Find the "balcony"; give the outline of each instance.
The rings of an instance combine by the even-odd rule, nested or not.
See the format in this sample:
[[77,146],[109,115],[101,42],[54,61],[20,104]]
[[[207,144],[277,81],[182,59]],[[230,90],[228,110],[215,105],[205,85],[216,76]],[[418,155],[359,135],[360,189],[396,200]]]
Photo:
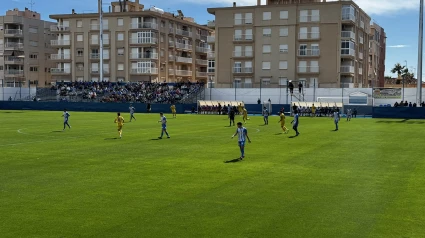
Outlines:
[[354,49],[342,48],[341,51],[341,56],[344,57],[354,57],[356,56],[355,51]]
[[315,40],[320,39],[320,32],[308,32],[306,33],[299,33],[298,38],[300,40]]
[[239,57],[237,58],[248,57],[253,57],[253,51],[233,51],[233,57]]
[[185,36],[188,37],[192,37],[192,32],[191,32],[184,30],[180,29],[176,29],[176,34],[179,35]]
[[147,37],[145,38],[130,38],[130,44],[156,44],[158,43],[158,39],[153,37]]
[[355,33],[351,31],[341,31],[341,38],[347,38],[351,39],[355,41],[356,37]]
[[197,71],[196,73],[196,77],[207,77],[207,72],[201,72]]
[[9,70],[5,70],[5,75],[11,75],[15,77],[20,76],[24,76],[24,70],[14,69],[7,69]]
[[192,58],[191,58],[176,56],[176,62],[178,62],[192,64],[192,60],[193,62]]
[[69,26],[57,25],[51,25],[50,27],[50,31],[53,32],[65,32],[70,31],[70,27]]
[[174,74],[174,69],[169,69],[168,74],[170,75],[174,75],[175,73]]
[[71,54],[51,54],[50,59],[53,60],[70,60],[71,58]]
[[319,67],[320,66],[298,66],[298,73],[318,73],[320,72]]
[[19,57],[9,56],[5,56],[4,60],[5,64],[10,65],[18,64],[22,64],[24,63],[24,59]]
[[209,59],[215,58],[215,52],[211,51],[207,53],[207,58],[211,58]]
[[131,23],[130,25],[130,29],[153,29],[158,30],[158,24],[151,22],[143,22],[139,23]]
[[320,20],[320,16],[314,15],[308,15],[306,16],[299,16],[299,22],[319,22]]
[[196,47],[196,52],[205,53],[209,53],[207,52],[211,49],[208,48],[197,46]]
[[364,44],[364,38],[363,37],[359,37],[359,42],[360,44]]
[[363,53],[361,52],[359,52],[359,59],[362,60],[363,60]]
[[22,50],[24,48],[24,44],[23,43],[13,42],[6,42],[5,45],[5,50]]
[[131,74],[158,74],[158,68],[132,68],[131,70]]
[[170,48],[174,48],[175,44],[175,42],[173,41],[169,41],[168,44]]
[[365,25],[363,21],[360,21],[360,26],[363,30],[365,27]]
[[192,71],[188,70],[176,70],[176,72],[175,72],[177,76],[192,76]]
[[158,53],[150,53],[144,52],[146,53],[131,53],[130,58],[131,59],[158,59]]
[[175,61],[175,56],[171,55],[168,56],[168,61],[172,61],[171,62]]
[[215,41],[215,36],[207,36],[207,42],[210,43],[214,43]]
[[249,25],[253,24],[253,19],[251,18],[242,18],[240,19],[234,19],[234,25]]
[[207,71],[209,72],[207,73],[214,74],[215,72],[215,68],[208,67]]
[[51,40],[50,44],[53,46],[69,46],[70,44],[70,40]]
[[253,35],[251,34],[242,34],[240,35],[234,35],[233,37],[233,41],[253,41]]
[[196,59],[196,64],[201,65],[208,65],[208,60],[198,59]]
[[70,74],[71,73],[71,69],[69,68],[51,68],[51,71],[50,71],[52,75]]
[[320,49],[299,49],[298,52],[298,56],[301,57],[316,57],[320,56]]
[[[93,74],[99,74],[100,72],[101,71],[97,68],[92,68],[91,70],[90,68],[90,73]],[[110,72],[109,68],[104,68],[103,70],[103,74],[110,74]]]
[[248,74],[253,73],[253,68],[251,67],[245,67],[243,68],[239,67],[234,67],[233,69],[233,73],[236,74]]
[[354,66],[341,66],[340,69],[340,73],[343,74],[353,74],[355,73],[355,69]]
[[[100,24],[90,24],[90,30],[93,31],[99,31],[100,29]],[[103,30],[108,30],[108,26],[107,24],[103,24]]]
[[207,27],[211,28],[215,28],[215,24],[216,26],[215,21],[208,21],[207,26]]
[[356,18],[355,15],[351,14],[342,14],[342,19],[340,19],[344,22],[349,22],[354,23],[356,22]]
[[[98,39],[91,39],[90,41],[91,45],[98,45],[100,44],[100,40]],[[103,39],[103,45],[109,45],[110,43],[109,39]]]
[[100,54],[98,53],[90,53],[90,59],[99,59],[100,58]]
[[177,48],[185,50],[191,51],[193,46],[188,44],[184,44],[182,43],[176,42],[176,48]]
[[5,37],[11,36],[18,37],[23,36],[23,30],[19,29],[4,29],[4,33]]
[[358,74],[361,75],[363,74],[363,69],[361,68],[358,69]]

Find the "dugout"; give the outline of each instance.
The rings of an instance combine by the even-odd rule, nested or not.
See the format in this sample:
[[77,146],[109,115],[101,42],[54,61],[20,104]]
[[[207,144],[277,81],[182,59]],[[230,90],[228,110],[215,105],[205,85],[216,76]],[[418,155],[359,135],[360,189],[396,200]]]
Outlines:
[[245,107],[245,105],[243,101],[224,101],[206,100],[199,100],[197,104],[198,109],[198,113],[207,113],[217,112],[212,108],[218,108],[219,103],[222,107],[228,106],[228,105],[237,107],[240,105],[242,105],[242,107]]

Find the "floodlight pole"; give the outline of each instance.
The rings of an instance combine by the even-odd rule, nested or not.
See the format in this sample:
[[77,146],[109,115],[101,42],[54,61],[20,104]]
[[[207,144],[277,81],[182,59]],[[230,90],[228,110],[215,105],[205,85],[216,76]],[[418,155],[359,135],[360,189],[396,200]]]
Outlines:
[[418,50],[418,61],[417,80],[417,103],[419,106],[422,101],[422,70],[423,50],[423,28],[424,0],[420,0],[420,5],[419,24],[419,31]]
[[104,64],[103,57],[103,15],[102,4],[103,4],[102,0],[98,0],[99,21],[99,48],[100,46],[99,53],[100,54],[99,57],[100,61],[99,66],[99,81],[102,82],[103,80],[103,62]]

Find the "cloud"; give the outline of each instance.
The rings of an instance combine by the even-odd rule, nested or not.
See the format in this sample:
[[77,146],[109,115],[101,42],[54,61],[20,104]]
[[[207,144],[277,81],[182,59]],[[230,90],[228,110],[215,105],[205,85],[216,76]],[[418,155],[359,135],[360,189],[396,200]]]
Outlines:
[[402,48],[411,47],[408,45],[392,45],[387,47],[391,48]]

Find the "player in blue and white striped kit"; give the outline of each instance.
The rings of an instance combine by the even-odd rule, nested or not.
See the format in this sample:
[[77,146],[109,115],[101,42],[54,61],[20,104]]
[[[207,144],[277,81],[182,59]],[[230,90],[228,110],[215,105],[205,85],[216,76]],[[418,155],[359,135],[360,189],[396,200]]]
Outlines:
[[65,108],[62,116],[63,118],[64,116],[64,124],[63,131],[65,130],[66,126],[66,124],[69,128],[70,129],[71,127],[68,122],[70,115]]
[[135,109],[132,105],[131,103],[129,108],[130,112],[130,121],[131,123],[132,119],[136,120],[135,116],[134,118],[134,113]]
[[338,131],[339,127],[338,129],[338,125],[340,118],[339,109],[336,109],[333,114],[333,117],[335,125],[336,126],[335,131]]
[[296,134],[295,136],[297,136],[301,133],[298,132],[299,118],[298,110],[295,109],[293,113],[295,113],[294,118],[295,119],[291,122],[293,125],[293,129],[295,130]]
[[160,113],[160,117],[161,119],[157,122],[161,122],[162,123],[162,127],[161,136],[157,138],[162,139],[164,132],[166,133],[168,139],[169,138],[170,138],[169,134],[168,134],[166,125],[167,121],[166,117],[162,114],[164,113]]
[[232,137],[233,139],[237,134],[238,136],[238,144],[240,148],[241,155],[239,159],[241,160],[244,159],[244,150],[246,139],[248,139],[248,142],[251,143],[251,141],[249,137],[248,138],[248,133],[246,128],[242,126],[242,122],[238,122],[237,125],[238,128],[237,129],[235,133]]
[[268,121],[269,113],[268,109],[265,107],[263,109],[263,115],[264,119],[263,117],[265,125],[268,125]]

